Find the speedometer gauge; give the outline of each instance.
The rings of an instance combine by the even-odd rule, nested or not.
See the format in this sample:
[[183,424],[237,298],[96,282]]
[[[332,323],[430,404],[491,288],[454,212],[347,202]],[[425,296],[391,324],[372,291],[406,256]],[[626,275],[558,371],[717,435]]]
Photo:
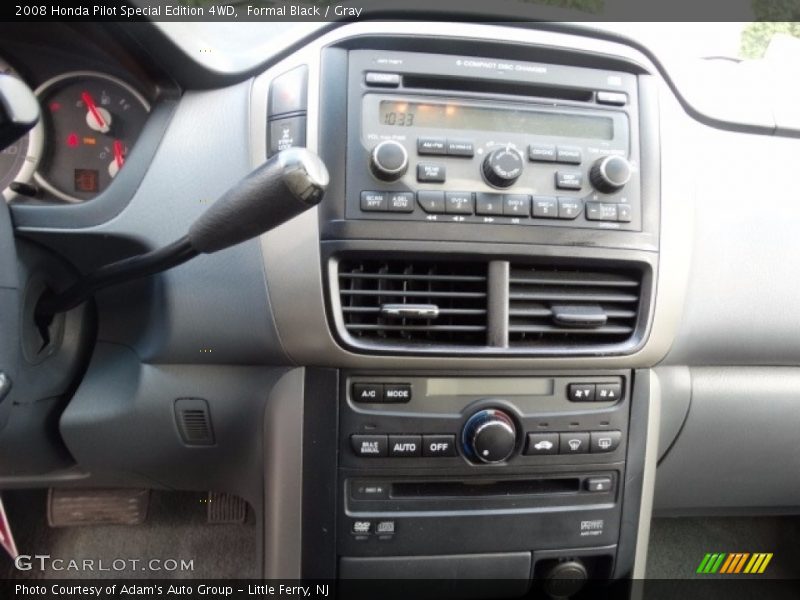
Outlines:
[[[42,143],[41,126],[37,125],[34,129],[11,145],[0,152],[0,202],[4,198],[10,201],[16,194],[8,187],[15,182],[27,182],[33,174],[37,164]],[[17,73],[4,61],[0,58],[0,74],[18,77]]]
[[73,72],[58,76],[42,84],[36,91],[42,108],[43,124],[47,141],[35,178],[39,185],[54,196],[69,202],[79,202],[91,199],[105,190],[123,167],[127,157],[144,126],[149,110],[149,104],[141,94],[122,80],[97,72]]

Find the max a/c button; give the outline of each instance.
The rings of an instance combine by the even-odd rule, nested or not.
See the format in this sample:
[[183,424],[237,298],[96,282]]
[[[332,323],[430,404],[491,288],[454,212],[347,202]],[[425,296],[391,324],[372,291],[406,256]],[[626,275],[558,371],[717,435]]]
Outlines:
[[411,384],[386,384],[382,387],[384,388],[383,397],[384,402],[397,403],[401,403],[410,402],[412,395]]
[[388,435],[360,435],[356,434],[351,436],[351,443],[354,453],[360,457],[386,457],[388,453]]

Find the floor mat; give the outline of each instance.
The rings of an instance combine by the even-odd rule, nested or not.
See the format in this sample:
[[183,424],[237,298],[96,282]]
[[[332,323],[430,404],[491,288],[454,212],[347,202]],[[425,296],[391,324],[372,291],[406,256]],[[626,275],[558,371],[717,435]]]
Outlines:
[[695,573],[706,553],[774,553],[772,558],[762,576],[773,579],[800,579],[800,517],[715,518],[669,518],[656,519],[652,522],[646,574],[648,579],[683,579],[708,576]]
[[[256,527],[252,512],[244,524],[209,525],[206,521],[208,494],[188,492],[152,492],[147,518],[144,524],[135,526],[111,525],[51,528],[46,523],[46,491],[26,492],[4,492],[3,497],[20,553],[24,555],[50,555],[48,560],[32,560],[32,569],[20,572],[4,554],[0,560],[0,577],[32,579],[49,578],[69,579],[78,578],[148,578],[171,579],[201,578],[206,579],[259,578]],[[78,568],[72,570],[71,559]],[[52,559],[64,559],[60,564]],[[87,570],[88,561],[94,561]]]

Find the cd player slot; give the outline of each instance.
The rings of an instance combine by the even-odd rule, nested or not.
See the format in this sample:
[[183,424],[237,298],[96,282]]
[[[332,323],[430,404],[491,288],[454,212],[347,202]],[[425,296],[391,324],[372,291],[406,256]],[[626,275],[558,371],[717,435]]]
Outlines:
[[403,84],[406,89],[412,88],[441,91],[456,91],[525,96],[584,102],[592,102],[594,92],[586,89],[551,86],[515,81],[499,81],[495,80],[442,77],[423,75],[406,74],[403,78]]
[[576,477],[551,478],[522,480],[469,481],[434,481],[412,482],[396,482],[391,485],[390,497],[397,499],[422,498],[468,498],[498,496],[523,496],[543,494],[553,494],[576,493],[580,491],[580,478]]

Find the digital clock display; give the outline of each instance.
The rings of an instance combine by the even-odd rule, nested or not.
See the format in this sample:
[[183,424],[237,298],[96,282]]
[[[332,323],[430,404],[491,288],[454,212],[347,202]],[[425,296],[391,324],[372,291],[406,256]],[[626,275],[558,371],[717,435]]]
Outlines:
[[438,128],[464,130],[509,132],[548,136],[609,140],[613,139],[614,128],[612,119],[607,117],[572,114],[564,114],[532,110],[487,107],[454,103],[428,103],[388,100],[382,100],[380,104],[379,117],[380,123],[385,126],[404,127]]

